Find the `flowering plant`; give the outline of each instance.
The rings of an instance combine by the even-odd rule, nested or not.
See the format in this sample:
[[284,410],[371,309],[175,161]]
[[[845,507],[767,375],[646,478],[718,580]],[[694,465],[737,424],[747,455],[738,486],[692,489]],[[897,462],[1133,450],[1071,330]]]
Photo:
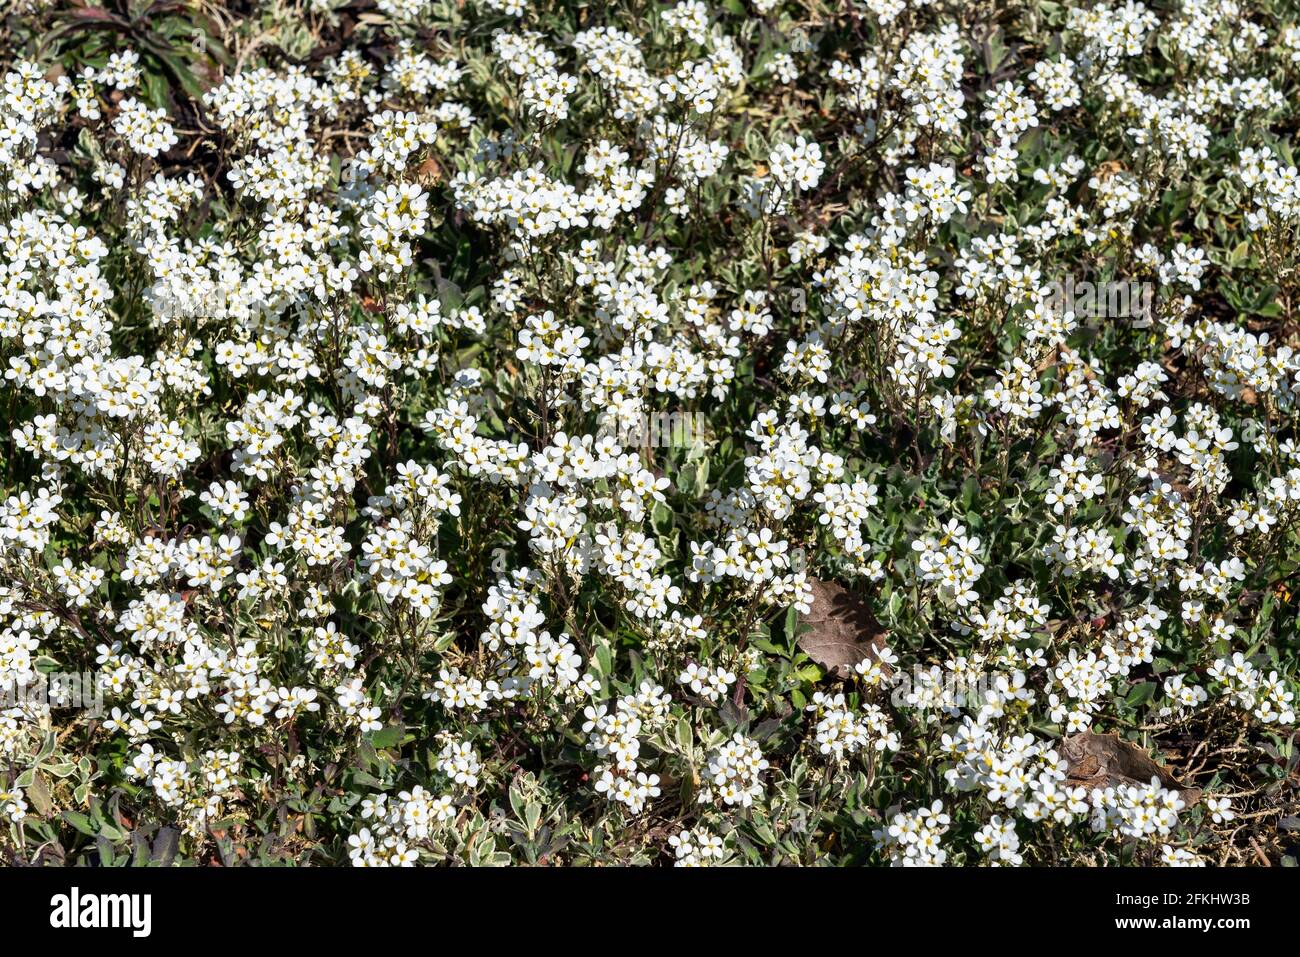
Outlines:
[[[1300,563],[1300,182],[1292,150],[1300,83],[1300,19],[1281,0],[616,2],[597,7],[544,0],[264,0],[235,4],[81,6],[21,0],[0,25],[0,391],[9,433],[0,461],[0,850],[10,863],[587,864],[1185,864],[1295,861],[1297,567]],[[63,673],[93,674],[89,697],[50,692]]]

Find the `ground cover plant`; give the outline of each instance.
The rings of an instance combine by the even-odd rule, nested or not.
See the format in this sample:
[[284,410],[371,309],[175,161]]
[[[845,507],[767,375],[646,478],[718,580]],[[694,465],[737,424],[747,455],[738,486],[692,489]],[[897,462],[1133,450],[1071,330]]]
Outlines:
[[725,0],[566,2],[535,0],[16,0],[0,20],[0,476],[0,853],[8,864],[1293,865],[1300,847],[1295,699],[1300,551],[1300,181],[1292,149],[1300,115],[1300,13],[1286,0]]

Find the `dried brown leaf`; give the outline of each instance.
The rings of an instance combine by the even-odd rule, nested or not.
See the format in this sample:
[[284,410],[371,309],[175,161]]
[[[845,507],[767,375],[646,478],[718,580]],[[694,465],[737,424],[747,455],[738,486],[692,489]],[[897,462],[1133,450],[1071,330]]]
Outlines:
[[443,169],[434,157],[429,157],[417,168],[416,179],[421,185],[428,186],[436,185],[443,179]]
[[1180,784],[1168,769],[1156,763],[1146,752],[1115,734],[1098,734],[1091,732],[1084,732],[1061,739],[1061,751],[1068,763],[1066,785],[1100,788],[1122,784],[1141,785],[1149,784],[1153,776],[1158,778],[1163,786],[1179,791],[1184,801],[1189,807],[1198,803],[1202,790]]
[[[839,584],[812,579],[811,584],[813,595],[810,611],[798,619],[809,629],[798,637],[798,646],[823,668],[847,677],[857,664],[869,657],[878,658],[879,651],[884,645],[884,631],[866,603]],[[886,663],[881,664],[886,675],[892,674],[892,668]]]

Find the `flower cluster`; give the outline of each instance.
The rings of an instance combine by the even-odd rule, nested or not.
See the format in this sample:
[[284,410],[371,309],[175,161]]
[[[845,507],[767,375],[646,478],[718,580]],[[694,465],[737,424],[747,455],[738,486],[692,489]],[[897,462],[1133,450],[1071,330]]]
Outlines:
[[[1277,823],[1294,810],[1300,496],[1300,181],[1293,142],[1300,96],[1300,22],[1282,0],[1173,0],[1007,5],[987,32],[960,0],[873,0],[852,4],[672,2],[585,6],[547,0],[312,2],[293,20],[231,4],[205,46],[165,3],[134,28],[26,0],[3,23],[16,39],[0,69],[0,383],[8,441],[0,469],[0,842],[17,862],[124,863],[173,839],[184,862],[339,864],[1061,864],[1295,861]],[[52,679],[89,675],[79,696]]]

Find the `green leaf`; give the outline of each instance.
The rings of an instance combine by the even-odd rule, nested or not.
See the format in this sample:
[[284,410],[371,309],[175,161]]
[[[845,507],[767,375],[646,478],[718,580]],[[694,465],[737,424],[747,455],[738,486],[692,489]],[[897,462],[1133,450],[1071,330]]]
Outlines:
[[82,813],[68,810],[62,813],[63,819],[73,826],[76,830],[86,835],[93,836],[97,834],[98,830],[95,825],[89,817]]
[[402,740],[406,728],[400,725],[391,725],[371,734],[370,741],[377,749],[387,749],[398,745]]

